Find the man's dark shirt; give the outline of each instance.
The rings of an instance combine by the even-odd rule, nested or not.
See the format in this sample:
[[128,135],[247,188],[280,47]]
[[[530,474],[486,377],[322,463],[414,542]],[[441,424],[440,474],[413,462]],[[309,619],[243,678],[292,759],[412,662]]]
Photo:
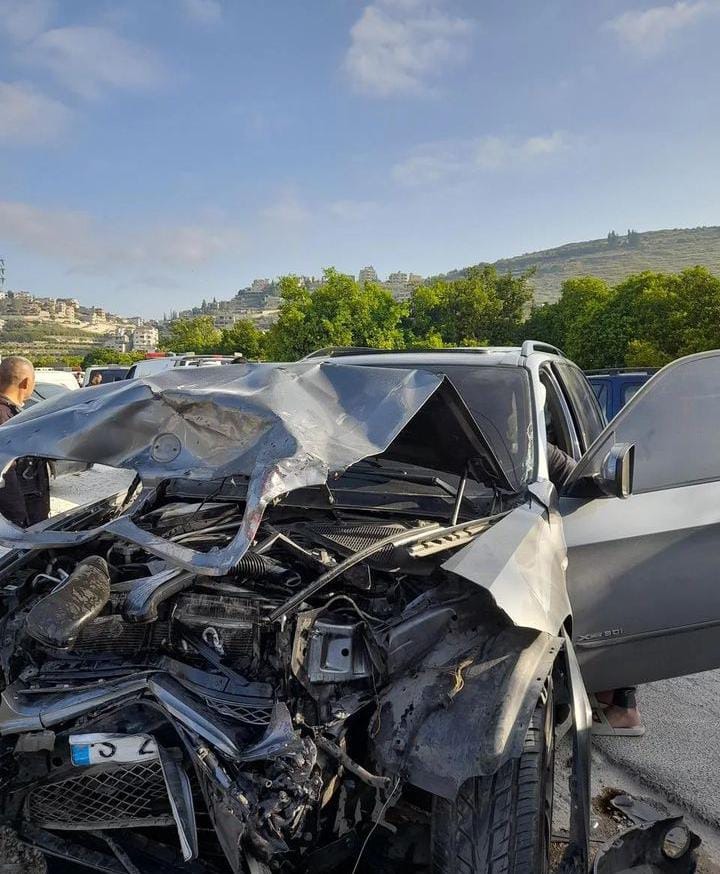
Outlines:
[[555,486],[558,492],[561,492],[569,479],[577,463],[571,456],[552,443],[548,441],[548,463],[549,479]]
[[[47,464],[43,459],[21,458],[11,465],[4,477],[5,485],[0,488],[0,512],[9,520],[22,527],[27,527],[47,518],[49,514],[49,480]],[[7,398],[0,394],[0,425],[4,424],[20,412],[20,408]]]

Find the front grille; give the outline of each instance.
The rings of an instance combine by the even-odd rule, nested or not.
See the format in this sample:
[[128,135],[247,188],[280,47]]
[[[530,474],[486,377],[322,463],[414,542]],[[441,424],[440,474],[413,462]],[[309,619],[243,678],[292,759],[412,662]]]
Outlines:
[[166,788],[160,763],[156,760],[119,766],[92,766],[80,774],[39,786],[31,790],[26,799],[27,820],[46,828],[82,830],[173,825]]
[[263,726],[269,725],[273,708],[272,701],[266,705],[248,704],[206,695],[205,699],[207,704],[219,713],[250,725]]

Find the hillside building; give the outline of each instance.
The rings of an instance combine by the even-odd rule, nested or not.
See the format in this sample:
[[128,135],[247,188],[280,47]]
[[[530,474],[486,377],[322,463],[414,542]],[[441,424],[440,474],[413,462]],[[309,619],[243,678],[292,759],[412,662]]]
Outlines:
[[408,274],[401,272],[395,272],[390,274],[386,282],[382,283],[384,287],[388,289],[397,301],[404,301],[410,298],[414,289],[423,282],[423,277],[418,274],[412,273]]
[[156,327],[148,325],[143,325],[133,329],[131,337],[133,350],[149,352],[156,350],[159,342],[159,333]]
[[377,274],[373,266],[366,266],[359,271],[358,278],[358,283],[371,282],[377,282],[378,278]]

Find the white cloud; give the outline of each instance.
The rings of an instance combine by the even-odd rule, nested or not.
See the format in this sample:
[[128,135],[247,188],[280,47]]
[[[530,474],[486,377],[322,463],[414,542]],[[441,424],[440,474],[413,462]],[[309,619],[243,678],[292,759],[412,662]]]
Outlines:
[[665,48],[674,34],[697,23],[707,17],[720,12],[720,4],[715,0],[678,0],[673,4],[656,6],[643,10],[634,10],[626,12],[607,22],[606,27],[615,33],[624,44],[646,57],[657,54]]
[[0,201],[0,237],[36,255],[61,261],[73,272],[103,275],[120,274],[136,268],[164,268],[187,269],[205,264],[218,257],[235,252],[246,242],[246,234],[239,228],[227,225],[165,224],[155,227],[137,228],[131,231],[102,226],[88,214],[76,211],[48,209],[18,202]]
[[0,32],[4,32],[14,41],[23,42],[31,39],[43,30],[50,18],[54,5],[51,0],[0,0]]
[[294,194],[289,193],[282,196],[273,203],[261,210],[261,216],[271,223],[283,226],[299,227],[304,225],[311,219],[311,213],[298,199]]
[[486,172],[527,165],[562,151],[568,147],[567,137],[559,131],[546,135],[538,135],[523,139],[494,136],[487,136],[464,140],[455,140],[431,143],[420,146],[393,167],[392,174],[395,181],[404,186],[426,186],[449,181],[461,181],[480,172]]
[[446,65],[460,62],[466,55],[468,38],[473,26],[470,20],[448,15],[433,0],[376,0],[365,8],[351,29],[351,43],[345,58],[345,67],[354,86],[361,92],[380,97],[427,93]]
[[62,103],[44,95],[27,83],[17,83],[0,82],[0,142],[23,144],[35,144],[53,141],[65,131],[72,117],[71,111]]
[[143,90],[153,88],[161,84],[166,78],[163,66],[150,50],[130,42],[107,28],[86,26],[51,29],[43,32],[28,45],[23,53],[23,59],[33,65],[47,68],[67,87],[84,97],[95,98],[107,88],[117,88],[130,90]]
[[330,203],[328,208],[332,217],[344,221],[355,222],[368,220],[378,211],[378,205],[375,201],[363,200],[341,199]]
[[182,0],[182,6],[187,17],[199,24],[206,26],[210,26],[219,22],[222,16],[222,7],[219,0]]

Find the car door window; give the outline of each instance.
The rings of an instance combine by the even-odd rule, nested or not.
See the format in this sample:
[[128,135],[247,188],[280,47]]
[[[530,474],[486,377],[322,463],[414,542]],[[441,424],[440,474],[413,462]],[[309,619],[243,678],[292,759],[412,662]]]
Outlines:
[[553,371],[557,376],[567,397],[575,425],[580,439],[581,448],[584,453],[605,427],[605,421],[604,416],[597,399],[585,376],[580,369],[569,363],[557,362],[553,364]]
[[552,443],[577,460],[581,452],[578,437],[572,422],[570,411],[558,384],[551,371],[544,367],[540,372],[540,380],[546,391],[545,407],[544,409],[546,429],[548,442]]
[[592,380],[591,387],[595,394],[598,401],[607,417],[609,412],[609,397],[610,399],[609,387],[607,381]]
[[36,396],[36,400],[43,400],[65,393],[70,390],[67,386],[51,383],[47,383],[38,381],[35,386],[34,395]]
[[642,383],[627,383],[623,386],[622,395],[622,400],[624,406],[626,404],[635,396],[642,386]]
[[614,443],[631,443],[635,445],[634,493],[650,492],[716,480],[720,480],[720,441],[716,440],[720,429],[720,352],[715,351],[680,359],[662,370],[624,407],[582,459],[575,472],[574,481],[599,475],[605,456]]

